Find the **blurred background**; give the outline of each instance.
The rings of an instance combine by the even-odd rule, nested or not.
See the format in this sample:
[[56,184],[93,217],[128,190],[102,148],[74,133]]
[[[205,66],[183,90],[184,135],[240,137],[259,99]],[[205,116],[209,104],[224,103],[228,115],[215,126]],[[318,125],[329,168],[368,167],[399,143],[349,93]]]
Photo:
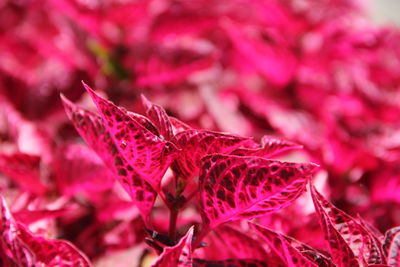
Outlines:
[[[13,213],[51,208],[74,210],[67,215],[59,214],[41,221],[40,227],[30,220],[23,221],[37,233],[68,239],[84,251],[91,259],[100,259],[110,251],[123,251],[138,247],[142,256],[144,234],[140,216],[121,189],[115,186],[104,165],[84,143],[65,114],[60,98],[60,92],[83,108],[95,110],[80,81],[85,81],[100,94],[117,104],[135,112],[144,113],[139,99],[141,94],[165,108],[168,114],[176,117],[193,127],[233,133],[253,137],[259,142],[264,135],[277,136],[303,145],[305,149],[292,157],[321,164],[321,171],[314,180],[322,193],[338,207],[354,216],[358,215],[381,232],[400,224],[400,80],[400,0],[150,0],[146,1],[112,0],[0,0],[0,174],[0,192],[11,205]],[[265,225],[278,225],[283,232],[319,248],[323,248],[322,237],[308,200],[265,219]],[[156,224],[161,230],[165,222],[157,220]]]

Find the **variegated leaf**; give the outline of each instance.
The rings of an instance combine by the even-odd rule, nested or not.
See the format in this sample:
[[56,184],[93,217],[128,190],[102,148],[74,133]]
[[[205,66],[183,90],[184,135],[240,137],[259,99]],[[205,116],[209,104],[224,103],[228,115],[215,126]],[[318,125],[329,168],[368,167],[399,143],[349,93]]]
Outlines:
[[74,246],[68,242],[63,240],[50,240],[39,236],[35,236],[31,233],[21,224],[15,222],[4,200],[0,195],[0,208],[1,212],[0,231],[1,237],[0,242],[2,249],[0,253],[2,259],[7,259],[9,264],[14,264],[17,266],[27,266],[72,267],[77,266],[86,267],[90,267],[91,265],[85,255]]
[[159,131],[162,136],[163,136],[165,140],[170,140],[173,136],[172,124],[165,110],[161,107],[157,105],[152,103],[143,95],[141,96],[143,105],[145,107],[147,116],[152,121]]
[[123,168],[118,169],[120,175],[130,177],[133,179],[145,179],[157,192],[159,189],[160,182],[167,169],[175,157],[176,151],[175,146],[171,143],[163,141],[144,127],[130,116],[127,111],[102,98],[94,92],[91,88],[84,84],[87,91],[96,105],[103,119],[106,128],[115,144],[119,157],[116,157],[114,165],[121,165]]
[[[355,254],[351,248],[348,243],[353,238],[347,236],[343,237],[339,231],[342,226],[346,227],[343,223],[347,223],[343,217],[339,216],[337,222],[334,217],[330,217],[335,213],[333,213],[332,209],[336,209],[325,199],[319,194],[313,186],[311,186],[311,191],[312,197],[317,214],[319,218],[320,224],[325,234],[325,237],[329,243],[330,251],[333,261],[338,267],[345,267],[360,266],[360,265]],[[352,235],[349,231],[347,235]],[[347,242],[344,238],[347,238]],[[358,256],[359,252],[356,252]],[[360,235],[360,232],[357,234]]]
[[204,222],[213,228],[222,223],[233,220],[242,219],[248,219],[279,210],[291,204],[304,191],[306,183],[316,168],[316,164],[282,162],[275,160],[269,160],[257,157],[245,157],[217,154],[205,156],[202,160],[201,173],[199,178],[200,186],[200,199],[201,210]]
[[182,267],[192,267],[192,249],[191,244],[193,235],[194,227],[191,227],[186,234],[175,246],[171,247],[165,247],[161,255],[157,258],[156,262],[151,267],[169,267],[173,266]]
[[62,96],[62,98],[66,112],[78,132],[86,142],[99,156],[103,161],[112,171],[136,204],[140,211],[145,221],[148,221],[148,217],[153,206],[157,195],[150,184],[139,176],[132,168],[124,167],[129,165],[123,157],[119,153],[114,142],[105,126],[100,116],[94,113],[77,106]]
[[179,133],[171,140],[181,151],[177,160],[173,162],[172,168],[182,179],[187,180],[191,179],[195,175],[199,173],[201,158],[209,154],[220,153],[228,154],[237,148],[249,141],[251,139],[232,135],[208,131],[191,129]]
[[279,234],[268,229],[255,224],[250,224],[252,228],[256,230],[259,235],[263,240],[267,242],[268,246],[274,250],[288,266],[292,267],[299,266],[329,267],[333,266],[327,258],[319,253],[315,250],[310,247],[282,234]]
[[279,267],[286,267],[283,265],[269,264],[263,261],[256,260],[252,259],[232,259],[216,261],[210,261],[199,259],[194,259],[193,266],[194,267],[266,267],[270,266]]
[[400,266],[400,227],[396,227],[387,231],[385,235],[385,238],[383,246],[385,252],[387,256],[387,261],[388,265],[392,267],[396,267]]

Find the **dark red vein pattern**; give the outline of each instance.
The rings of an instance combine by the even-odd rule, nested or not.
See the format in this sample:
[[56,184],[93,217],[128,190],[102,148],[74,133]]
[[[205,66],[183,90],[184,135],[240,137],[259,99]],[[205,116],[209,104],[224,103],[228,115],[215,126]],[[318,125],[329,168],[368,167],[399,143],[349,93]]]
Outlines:
[[156,261],[151,267],[170,267],[174,266],[185,267],[192,267],[192,251],[191,244],[193,235],[194,227],[191,227],[186,234],[175,246],[171,247],[165,247],[163,253],[158,257]]
[[328,267],[332,266],[329,259],[327,259],[322,255],[315,250],[308,246],[288,237],[274,232],[270,230],[255,224],[250,224],[252,228],[256,230],[259,234],[261,238],[265,240],[269,246],[271,248],[275,251],[288,266],[310,266]]
[[[157,195],[150,184],[145,180],[140,178],[131,167],[130,170],[124,167],[128,165],[124,157],[120,156],[115,144],[109,133],[103,123],[103,121],[99,115],[76,106],[65,98],[62,98],[66,112],[78,132],[86,142],[99,156],[103,161],[112,171],[136,204],[141,212],[144,219],[146,222]],[[130,175],[124,175],[130,173]]]
[[386,232],[383,247],[387,255],[387,261],[390,267],[396,267],[400,266],[400,227],[395,227]]
[[63,267],[73,267],[77,266],[82,267],[90,267],[91,265],[86,257],[80,251],[67,241],[61,240],[50,240],[39,236],[35,236],[28,231],[22,224],[15,222],[3,198],[0,195],[0,209],[1,213],[0,230],[0,246],[2,249],[0,252],[0,257],[3,261],[3,264],[10,266],[43,266],[54,267],[58,266]]
[[115,160],[114,165],[120,165],[124,167],[119,170],[121,176],[126,176],[131,175],[132,180],[145,179],[157,192],[161,180],[170,164],[175,156],[176,149],[172,143],[164,142],[131,117],[125,110],[116,106],[112,103],[102,98],[86,85],[84,85],[96,105],[104,121],[104,124],[111,136],[120,155]]
[[289,150],[300,149],[302,148],[302,146],[292,142],[268,136],[264,136],[261,142],[261,146],[258,148],[240,148],[235,150],[230,154],[241,156],[256,156],[261,157],[268,158],[281,153],[285,152]]
[[336,228],[340,223],[344,223],[344,221],[340,221],[341,217],[338,222],[332,221],[330,217],[326,212],[327,211],[329,212],[333,207],[330,203],[319,194],[313,186],[311,186],[311,191],[312,197],[317,214],[322,228],[325,234],[327,240],[329,244],[331,254],[333,261],[337,266],[342,267],[355,266],[359,266],[358,261],[352,250],[340,233]]
[[199,178],[202,215],[206,223],[213,227],[230,220],[247,219],[263,215],[270,212],[274,212],[287,206],[293,202],[304,191],[307,181],[317,166],[314,164],[307,164],[283,162],[255,157],[243,157],[228,155],[214,154],[204,157],[202,160],[201,173]]

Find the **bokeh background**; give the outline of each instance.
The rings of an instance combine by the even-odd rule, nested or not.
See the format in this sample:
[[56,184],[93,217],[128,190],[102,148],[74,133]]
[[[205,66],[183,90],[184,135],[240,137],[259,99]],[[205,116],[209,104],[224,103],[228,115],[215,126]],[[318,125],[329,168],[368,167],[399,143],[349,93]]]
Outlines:
[[[339,208],[354,216],[358,216],[383,233],[390,228],[400,224],[400,65],[400,2],[395,0],[280,0],[154,0],[144,1],[112,0],[0,0],[0,174],[0,192],[6,199],[15,215],[35,233],[70,240],[98,264],[123,258],[141,260],[143,255],[151,254],[143,242],[145,235],[138,211],[108,173],[104,165],[85,144],[67,118],[60,99],[60,93],[81,106],[90,109],[94,108],[80,81],[85,81],[102,95],[117,104],[135,112],[144,113],[139,99],[141,94],[165,108],[167,112],[194,127],[227,132],[253,137],[258,141],[265,135],[277,136],[303,145],[305,150],[290,155],[288,159],[317,162],[322,167],[314,181],[322,193]],[[309,199],[301,199],[294,206],[264,219],[261,223],[323,249],[323,235],[319,229]],[[166,224],[161,207],[156,206],[154,217],[161,232]],[[32,220],[30,211],[50,210],[60,211]]]

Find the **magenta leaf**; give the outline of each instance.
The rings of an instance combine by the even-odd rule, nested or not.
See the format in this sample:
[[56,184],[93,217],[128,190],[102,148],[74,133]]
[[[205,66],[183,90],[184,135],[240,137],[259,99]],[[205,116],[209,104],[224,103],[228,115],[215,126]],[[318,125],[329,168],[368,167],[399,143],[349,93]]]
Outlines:
[[21,224],[15,222],[4,200],[0,195],[1,205],[1,210],[0,233],[2,237],[0,241],[2,249],[1,255],[3,260],[7,259],[11,264],[11,262],[17,266],[47,266],[51,267],[62,266],[77,266],[88,267],[92,265],[83,253],[78,250],[75,246],[66,241],[60,240],[51,240],[38,236],[33,235]]
[[[194,267],[232,267],[236,266],[245,267],[264,267],[271,266],[265,262],[261,261],[252,259],[233,259],[214,261],[210,261],[199,259],[194,259],[193,266]],[[283,265],[278,265],[274,264],[276,265],[270,265],[272,266],[281,267],[286,267]]]
[[181,132],[191,129],[191,127],[178,119],[174,117],[170,116],[169,119],[172,125],[173,136]]
[[256,230],[259,235],[263,240],[267,242],[268,246],[274,250],[288,266],[292,267],[299,266],[314,266],[325,267],[333,266],[327,258],[312,248],[298,241],[286,236],[279,234],[268,229],[255,224],[250,223],[251,227]]
[[226,225],[223,225],[214,230],[215,235],[221,240],[224,245],[224,250],[228,250],[232,256],[231,258],[242,259],[249,258],[259,260],[264,260],[268,258],[267,253],[260,244],[256,240],[242,232]]
[[368,264],[378,264],[385,263],[384,258],[380,251],[380,246],[376,241],[364,228],[348,215],[335,207],[325,199],[323,197],[312,185],[311,188],[311,192],[315,208],[320,221],[321,226],[329,243],[332,257],[335,264],[339,266],[356,266]]
[[269,160],[257,157],[243,157],[228,155],[215,154],[204,157],[202,160],[201,173],[199,178],[200,188],[200,201],[203,219],[206,224],[213,228],[224,222],[240,219],[248,219],[263,215],[267,213],[274,212],[291,204],[305,190],[305,186],[317,166],[315,164],[283,162],[275,160]]
[[165,140],[170,140],[173,136],[173,132],[172,125],[170,121],[169,117],[166,112],[163,108],[157,105],[152,103],[143,95],[141,96],[143,105],[145,107],[147,116],[152,121],[159,131],[162,136],[163,136]]
[[[271,262],[272,261],[280,261],[275,254],[272,254],[264,249],[261,243],[256,239],[242,231],[227,225],[221,225],[208,234],[204,240],[207,245],[196,250],[195,255],[196,258],[206,258],[209,260],[243,259],[252,259]],[[223,250],[219,249],[223,246]]]
[[168,267],[172,266],[187,267],[192,267],[192,248],[191,244],[193,235],[194,227],[191,227],[186,234],[175,246],[171,247],[165,247],[161,255],[157,258],[156,262],[151,267]]
[[158,137],[160,137],[160,134],[158,130],[154,124],[147,118],[146,117],[139,114],[133,112],[127,111],[128,115],[131,117],[144,127],[149,131]]
[[118,171],[121,176],[131,177],[133,180],[142,179],[146,180],[158,192],[161,180],[170,164],[174,160],[176,149],[173,144],[163,141],[131,117],[125,110],[102,98],[95,93],[91,88],[84,84],[87,91],[96,105],[104,121],[104,124],[115,144],[116,152],[120,155],[115,160],[114,165],[119,166]]
[[251,139],[232,135],[208,131],[191,129],[193,130],[187,130],[179,133],[171,140],[181,151],[177,160],[173,162],[172,168],[182,179],[187,180],[191,179],[195,175],[199,173],[201,158],[209,154],[220,153],[228,154],[232,151],[246,143]]
[[23,153],[15,153],[13,154],[0,154],[0,173],[4,174],[17,184],[23,189],[36,194],[40,195],[46,192],[47,189],[40,179],[40,157]]
[[81,192],[94,193],[110,189],[113,185],[113,177],[111,172],[104,164],[102,160],[91,150],[87,146],[75,144],[67,144],[59,147],[54,165],[56,180],[63,195],[69,196],[73,196],[77,193]]
[[278,154],[285,152],[289,150],[297,149],[301,149],[302,146],[292,142],[284,140],[269,136],[264,136],[262,139],[260,148],[238,148],[230,154],[241,156],[256,156],[260,157],[269,158]]
[[[157,195],[150,184],[139,176],[132,168],[128,169],[123,166],[128,166],[124,157],[120,156],[114,142],[103,123],[101,117],[94,113],[81,108],[72,103],[64,97],[62,95],[62,98],[66,112],[68,116],[74,125],[78,132],[86,142],[99,156],[108,167],[112,170],[114,174],[140,210],[146,223],[148,221],[149,215],[154,204]],[[127,175],[129,171],[129,176]]]
[[387,231],[385,235],[385,238],[383,246],[385,252],[387,256],[387,261],[388,265],[392,267],[396,267],[400,265],[400,227],[396,227]]

